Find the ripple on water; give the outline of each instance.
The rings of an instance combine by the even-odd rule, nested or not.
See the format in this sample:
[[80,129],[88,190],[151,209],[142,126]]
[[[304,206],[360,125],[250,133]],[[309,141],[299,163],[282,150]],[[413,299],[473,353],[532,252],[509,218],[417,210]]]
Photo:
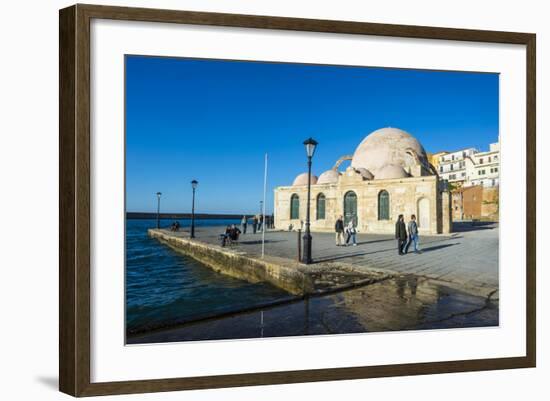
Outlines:
[[[274,301],[289,296],[286,292],[264,283],[250,283],[219,274],[192,259],[180,254],[147,235],[147,229],[155,226],[156,220],[127,220],[126,257],[126,322],[128,330],[137,330],[162,326],[244,308],[252,305]],[[217,224],[226,225],[234,222],[218,221]],[[163,222],[164,226],[171,222]],[[206,224],[212,224],[211,220]]]

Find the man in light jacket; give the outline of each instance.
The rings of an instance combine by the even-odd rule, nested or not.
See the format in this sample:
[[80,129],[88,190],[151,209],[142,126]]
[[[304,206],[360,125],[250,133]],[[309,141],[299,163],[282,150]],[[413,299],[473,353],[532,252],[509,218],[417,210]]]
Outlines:
[[405,253],[407,253],[411,243],[414,243],[414,250],[416,254],[421,253],[418,248],[419,237],[418,232],[418,226],[416,221],[416,217],[413,213],[413,215],[411,215],[411,219],[409,222],[407,227],[408,231],[408,240],[407,244],[405,248]]
[[352,240],[352,244],[353,246],[357,246],[356,237],[357,230],[356,230],[353,219],[351,219],[348,224],[346,228],[346,233],[347,235],[345,245],[348,246],[350,239]]

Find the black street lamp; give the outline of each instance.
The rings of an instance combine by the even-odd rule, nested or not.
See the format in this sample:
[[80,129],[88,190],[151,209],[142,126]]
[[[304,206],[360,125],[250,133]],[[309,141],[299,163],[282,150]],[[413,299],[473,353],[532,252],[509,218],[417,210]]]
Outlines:
[[156,193],[157,197],[157,229],[161,228],[160,227],[160,201],[162,193],[160,192],[158,192]]
[[303,142],[304,146],[305,144],[308,161],[308,182],[307,201],[306,218],[305,229],[305,233],[303,237],[303,246],[302,263],[307,264],[312,264],[312,238],[310,232],[310,212],[311,178],[311,174],[312,158],[314,154],[316,147],[318,144],[314,139],[310,138]]
[[192,179],[191,183],[193,192],[192,201],[192,210],[191,229],[191,238],[195,238],[195,192],[198,185],[198,181]]

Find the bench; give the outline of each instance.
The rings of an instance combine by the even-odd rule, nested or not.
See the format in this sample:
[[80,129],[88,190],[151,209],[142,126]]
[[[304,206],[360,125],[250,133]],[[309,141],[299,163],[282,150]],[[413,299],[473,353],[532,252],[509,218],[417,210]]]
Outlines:
[[220,234],[219,237],[221,244],[222,247],[229,246],[231,246],[230,247],[238,244],[239,235],[237,234],[236,238],[234,239],[232,239],[229,235],[225,234]]

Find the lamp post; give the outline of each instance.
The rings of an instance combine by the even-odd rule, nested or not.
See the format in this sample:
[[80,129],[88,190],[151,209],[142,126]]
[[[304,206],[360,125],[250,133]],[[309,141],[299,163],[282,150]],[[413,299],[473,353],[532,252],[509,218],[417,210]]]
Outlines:
[[318,144],[313,138],[309,138],[302,143],[305,145],[308,162],[308,175],[307,204],[306,215],[305,232],[303,238],[303,248],[302,263],[307,264],[312,264],[312,238],[310,232],[310,212],[311,178],[311,174],[312,158],[314,154],[316,147]]
[[264,205],[264,201],[260,201],[260,224],[258,228],[258,230],[263,232],[265,222],[264,219],[265,216],[263,215]]
[[191,230],[190,234],[191,238],[195,238],[195,192],[198,185],[198,181],[194,180],[191,181],[191,182],[193,194],[192,197],[192,213],[191,226]]
[[160,192],[158,192],[156,193],[157,197],[157,229],[161,228],[160,227],[160,201],[162,193]]

